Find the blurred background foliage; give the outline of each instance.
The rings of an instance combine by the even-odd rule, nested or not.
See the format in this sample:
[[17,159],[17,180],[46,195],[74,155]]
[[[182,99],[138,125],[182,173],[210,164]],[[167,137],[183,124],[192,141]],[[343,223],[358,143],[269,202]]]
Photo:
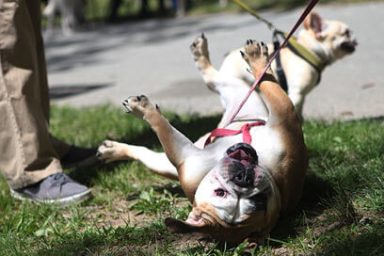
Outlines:
[[[142,19],[157,17],[171,17],[187,15],[197,15],[222,12],[238,12],[242,9],[230,0],[78,0],[81,1],[85,1],[85,15],[86,21],[118,21]],[[271,9],[282,11],[304,5],[309,1],[307,0],[243,0],[243,2],[256,10]],[[367,1],[368,0],[321,0],[320,3],[347,3]],[[115,7],[115,17],[111,17],[111,12]],[[183,9],[182,15],[177,11]]]

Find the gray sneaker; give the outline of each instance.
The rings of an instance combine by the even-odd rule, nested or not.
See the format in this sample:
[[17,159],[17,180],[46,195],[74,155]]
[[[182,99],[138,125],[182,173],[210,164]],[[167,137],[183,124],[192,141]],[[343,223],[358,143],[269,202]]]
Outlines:
[[78,183],[74,181],[64,173],[57,173],[49,176],[40,182],[24,188],[18,189],[11,189],[11,194],[14,198],[22,200],[28,200],[39,203],[53,204],[57,204],[63,206],[85,200],[91,197],[91,190],[85,186]]

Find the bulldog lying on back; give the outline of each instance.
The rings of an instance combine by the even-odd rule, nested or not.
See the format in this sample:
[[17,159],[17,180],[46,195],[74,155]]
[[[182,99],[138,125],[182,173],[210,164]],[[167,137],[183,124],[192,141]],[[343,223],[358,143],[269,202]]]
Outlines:
[[[156,173],[179,180],[182,188],[193,207],[186,221],[169,218],[164,221],[170,230],[183,233],[196,232],[211,236],[216,239],[236,243],[248,238],[252,241],[258,241],[266,237],[274,226],[279,216],[294,209],[300,198],[307,166],[306,149],[300,123],[291,101],[276,81],[270,68],[259,85],[259,94],[254,92],[234,120],[228,124],[229,118],[249,90],[249,84],[240,79],[215,70],[209,61],[206,38],[199,36],[191,46],[195,61],[209,87],[219,95],[225,107],[225,112],[219,126],[236,132],[228,137],[216,132],[215,139],[206,134],[194,143],[173,127],[162,115],[158,107],[154,105],[144,96],[129,97],[123,104],[128,112],[148,122],[160,140],[164,153],[155,152],[147,148],[110,141],[105,141],[99,148],[99,158],[108,161],[131,159],[140,161]],[[243,57],[254,75],[258,77],[268,61],[268,50],[266,45],[248,39],[244,48]],[[210,143],[204,146],[207,139]]]

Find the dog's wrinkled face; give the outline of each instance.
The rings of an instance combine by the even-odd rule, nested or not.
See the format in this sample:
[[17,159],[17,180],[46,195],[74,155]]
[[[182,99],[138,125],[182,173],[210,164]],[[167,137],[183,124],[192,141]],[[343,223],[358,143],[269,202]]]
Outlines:
[[256,152],[249,144],[239,143],[229,148],[221,160],[204,178],[198,186],[195,196],[193,209],[186,222],[178,222],[175,220],[167,226],[173,226],[173,230],[177,232],[199,232],[208,234],[217,239],[231,241],[240,241],[247,237],[254,235],[259,235],[264,232],[268,233],[278,215],[280,204],[279,193],[273,180],[269,172],[259,166]]
[[345,56],[354,52],[357,45],[357,42],[351,30],[346,24],[339,21],[330,20],[326,20],[322,18],[316,13],[313,12],[308,16],[304,22],[304,28],[305,28],[299,36],[307,46],[330,63],[331,63]]

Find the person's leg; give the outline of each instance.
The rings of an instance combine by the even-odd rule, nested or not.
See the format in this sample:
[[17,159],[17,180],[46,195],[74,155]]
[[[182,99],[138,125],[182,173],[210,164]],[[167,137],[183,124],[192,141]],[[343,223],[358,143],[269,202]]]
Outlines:
[[[49,124],[50,113],[49,90],[47,76],[47,68],[45,56],[44,45],[42,36],[41,31],[41,18],[40,5],[36,4],[35,1],[26,1],[31,18],[31,22],[33,29],[33,33],[36,40],[36,59],[38,70],[39,83],[38,90],[39,88],[40,101],[42,110],[47,123]],[[72,146],[65,142],[51,135],[51,142],[54,149],[63,166],[68,167],[74,166],[79,163],[81,163],[91,157],[95,158],[96,150],[97,149],[83,148]]]
[[[28,11],[29,9],[30,20],[32,28],[29,33],[33,34],[36,43],[35,47],[36,59],[37,74],[39,83],[36,89],[39,90],[38,94],[40,97],[40,102],[43,113],[47,124],[49,124],[50,112],[49,92],[47,76],[47,69],[45,57],[45,53],[43,40],[41,32],[41,18],[40,5],[35,3],[37,1],[26,1]],[[65,155],[69,151],[70,145],[67,144],[51,136],[51,140],[54,148],[59,158]]]
[[31,19],[31,23],[33,30],[29,32],[34,34],[36,45],[35,44],[36,54],[36,60],[38,69],[37,71],[38,73],[39,85],[37,89],[39,89],[40,101],[42,107],[43,113],[48,123],[49,123],[50,106],[49,99],[49,93],[47,75],[47,69],[46,65],[44,45],[41,30],[42,32],[41,25],[41,16],[40,5],[35,3],[35,1],[26,1]]
[[36,30],[36,19],[40,19],[40,0],[2,0],[0,4],[0,110],[1,114],[0,129],[0,170],[5,177],[14,195],[21,196],[26,196],[37,201],[44,201],[55,202],[64,199],[67,203],[90,193],[89,189],[72,181],[62,173],[62,168],[56,152],[53,147],[49,133],[47,120],[49,116],[47,95],[48,91],[41,90],[40,85],[46,86],[45,65],[39,70],[39,58],[45,58],[42,52],[40,33]]
[[27,186],[35,183],[54,173],[61,172],[62,168],[50,141],[46,119],[46,114],[42,107],[42,98],[39,85],[40,75],[37,64],[38,59],[33,22],[26,3],[39,5],[39,1],[32,0],[24,1],[9,1],[5,0],[1,3],[0,14],[0,61],[1,65],[0,90],[1,99],[0,106],[3,120],[0,124],[0,139],[2,156],[0,162],[0,168],[4,174],[10,186],[15,189]]

